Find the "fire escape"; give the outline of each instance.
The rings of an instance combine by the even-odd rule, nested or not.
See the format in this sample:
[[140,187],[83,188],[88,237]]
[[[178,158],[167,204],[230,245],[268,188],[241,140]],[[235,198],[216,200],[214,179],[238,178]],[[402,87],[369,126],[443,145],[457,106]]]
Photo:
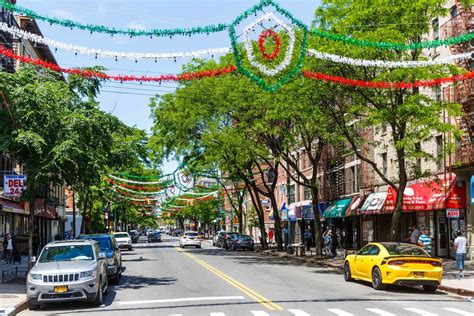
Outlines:
[[326,202],[334,201],[345,194],[345,182],[344,165],[345,161],[344,150],[344,144],[333,146],[328,146],[323,153],[321,161],[321,172],[323,176],[322,183],[322,200]]
[[[18,27],[13,14],[5,9],[0,5],[0,22],[5,23],[10,26]],[[14,50],[14,45],[15,40],[13,36],[6,32],[0,32],[0,45],[1,45],[9,49]],[[0,71],[5,71],[11,73],[15,72],[15,63],[12,59],[0,56]],[[16,1],[10,1],[8,2],[15,3]]]
[[[445,101],[458,103],[462,105],[463,111],[462,115],[456,118],[456,122],[459,129],[463,131],[463,135],[456,149],[455,160],[456,165],[466,167],[474,164],[474,80],[466,80],[466,81],[454,84],[443,88],[443,96]],[[455,5],[451,9],[451,14],[452,18],[444,24],[441,28],[444,39],[466,34],[474,31],[474,13],[472,8],[466,8],[461,4],[459,0],[455,0]],[[457,54],[469,52],[474,52],[474,40],[449,46],[451,54]],[[474,66],[471,60],[465,59],[457,63],[458,67],[463,67],[472,72]]]

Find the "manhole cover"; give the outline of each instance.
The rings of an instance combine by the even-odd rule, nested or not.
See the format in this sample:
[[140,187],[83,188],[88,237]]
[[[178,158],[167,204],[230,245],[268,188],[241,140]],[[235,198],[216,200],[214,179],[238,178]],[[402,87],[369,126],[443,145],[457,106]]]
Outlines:
[[19,297],[15,295],[0,295],[0,298],[6,299],[17,298]]

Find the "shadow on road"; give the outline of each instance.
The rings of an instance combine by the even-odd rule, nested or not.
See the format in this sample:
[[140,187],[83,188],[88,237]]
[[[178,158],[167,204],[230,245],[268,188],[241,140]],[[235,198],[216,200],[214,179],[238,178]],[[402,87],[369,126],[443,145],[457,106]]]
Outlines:
[[113,289],[119,290],[122,289],[139,289],[152,286],[161,286],[174,284],[177,280],[176,278],[170,277],[157,278],[140,276],[127,275],[123,275],[120,284]]
[[[78,311],[82,312],[83,311],[85,312],[89,310],[92,311],[94,307],[91,307],[91,303],[87,302],[67,302],[63,303],[53,303],[43,304],[40,311],[42,315],[48,315],[68,313],[74,313]],[[101,308],[107,307],[112,305],[116,296],[116,292],[110,285],[108,289],[108,294],[104,298],[104,303]]]

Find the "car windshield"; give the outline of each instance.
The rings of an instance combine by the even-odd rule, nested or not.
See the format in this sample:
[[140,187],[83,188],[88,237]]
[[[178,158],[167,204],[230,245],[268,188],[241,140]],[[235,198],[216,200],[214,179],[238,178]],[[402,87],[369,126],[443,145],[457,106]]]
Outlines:
[[387,250],[390,255],[395,256],[428,256],[428,255],[424,250],[417,246],[408,244],[383,244],[383,245]]
[[198,233],[186,233],[185,236],[190,237],[197,237],[198,235]]
[[127,238],[130,236],[126,233],[117,233],[119,234],[115,234],[113,235],[117,238]]
[[49,262],[66,261],[90,260],[94,260],[94,254],[93,249],[91,245],[69,245],[67,246],[62,246],[46,247],[42,253],[39,259],[40,264],[41,263]]
[[101,251],[102,250],[107,250],[112,249],[111,242],[109,237],[95,237],[83,236],[82,239],[85,239],[94,240],[98,242]]

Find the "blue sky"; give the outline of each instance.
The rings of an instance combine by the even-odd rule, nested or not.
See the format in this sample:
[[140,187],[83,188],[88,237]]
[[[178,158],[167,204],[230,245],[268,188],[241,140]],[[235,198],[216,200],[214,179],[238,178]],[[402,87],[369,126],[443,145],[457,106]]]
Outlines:
[[[17,4],[34,10],[40,13],[90,24],[99,24],[124,28],[165,28],[188,27],[230,22],[243,11],[259,1],[257,0],[94,0],[18,0]],[[45,37],[92,48],[131,52],[175,52],[231,46],[227,32],[192,37],[156,38],[151,39],[147,37],[131,39],[125,36],[111,36],[77,30],[72,30],[38,21]],[[99,99],[103,110],[112,113],[129,125],[148,130],[152,124],[148,106],[150,95],[157,93],[160,94],[173,91],[175,83],[164,83],[160,86],[151,84],[123,84],[110,82],[105,84]],[[96,65],[101,65],[109,69],[109,72],[117,74],[156,75],[180,72],[182,64],[190,60],[168,61],[142,61],[136,62],[124,59],[117,62],[113,59],[105,58],[96,59],[92,56],[75,55],[71,52],[58,50],[55,54],[59,64],[64,67],[82,67]],[[310,24],[320,0],[280,0],[278,2],[306,24]],[[164,169],[174,168],[172,163]]]

